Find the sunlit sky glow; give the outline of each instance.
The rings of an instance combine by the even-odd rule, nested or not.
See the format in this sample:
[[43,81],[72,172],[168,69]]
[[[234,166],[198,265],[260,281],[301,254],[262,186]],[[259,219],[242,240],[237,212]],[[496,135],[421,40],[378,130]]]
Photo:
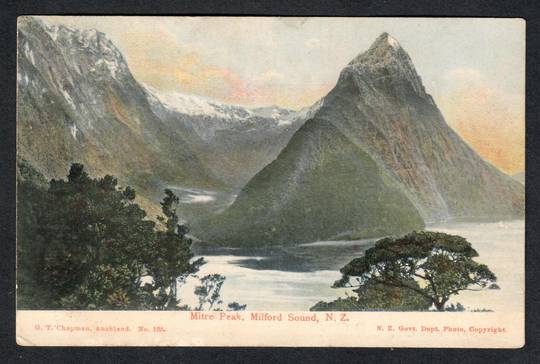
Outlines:
[[340,71],[354,57],[368,48],[379,34],[386,31],[396,38],[411,57],[429,93],[433,96],[447,121],[463,138],[485,158],[509,174],[524,170],[525,22],[519,19],[356,18],[184,17],[40,17],[50,24],[62,24],[82,29],[94,28],[107,34],[123,53],[135,78],[159,90],[196,94],[235,104],[250,106],[275,105],[295,109],[311,105],[326,94],[335,84]]

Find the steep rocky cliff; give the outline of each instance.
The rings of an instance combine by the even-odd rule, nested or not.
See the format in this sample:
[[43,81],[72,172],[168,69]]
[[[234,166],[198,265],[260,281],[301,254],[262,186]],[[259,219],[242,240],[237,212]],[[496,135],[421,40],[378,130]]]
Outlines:
[[303,122],[317,110],[318,104],[298,112],[280,108],[276,106],[252,109],[236,105],[230,105],[197,96],[170,92],[166,93],[147,87],[147,95],[153,111],[166,123],[172,127],[192,131],[196,136],[197,144],[193,146],[197,151],[197,155],[203,162],[226,186],[236,189],[243,187],[261,168],[271,162],[283,148],[297,129],[301,126]]
[[254,245],[301,242],[332,238],[341,233],[353,231],[355,236],[383,235],[420,227],[425,223],[455,218],[468,219],[497,219],[522,217],[524,210],[524,187],[478,156],[447,124],[431,96],[427,94],[409,56],[395,39],[384,32],[369,49],[352,60],[343,70],[335,87],[324,99],[314,116],[299,129],[279,156],[251,180],[240,193],[235,203],[215,220],[216,229],[208,234],[208,239],[227,244],[247,244]]
[[108,173],[118,176],[122,184],[133,184],[142,195],[155,202],[160,198],[162,188],[168,185],[226,191],[239,189],[265,165],[274,159],[312,110],[308,109],[297,112],[276,107],[253,109],[225,104],[193,95],[160,92],[138,82],[131,73],[127,63],[120,51],[103,33],[95,30],[81,30],[64,26],[50,26],[32,17],[20,17],[18,33],[18,157],[48,178],[63,178],[72,162],[83,162],[90,174],[98,176]]
[[[205,239],[229,245],[283,244],[341,237],[363,237],[397,233],[423,227],[425,223],[450,219],[500,219],[522,217],[524,212],[524,187],[478,156],[446,123],[432,98],[426,91],[409,56],[396,40],[387,34],[382,34],[369,49],[352,60],[342,71],[334,89],[318,103],[299,112],[273,107],[253,109],[226,104],[192,95],[159,92],[141,84],[134,79],[122,54],[104,34],[94,30],[83,31],[63,26],[49,26],[31,17],[22,17],[19,22],[18,43],[18,121],[17,126],[18,158],[48,179],[63,177],[72,162],[82,162],[92,175],[115,174],[121,183],[133,185],[142,196],[156,204],[164,186],[224,192],[227,202],[245,185],[235,202],[221,214],[196,224],[195,231]],[[207,203],[188,217],[196,219],[223,208]]]
[[302,126],[276,160],[262,170],[244,187],[233,205],[217,218],[205,221],[198,232],[209,241],[230,245],[257,246],[311,242],[324,239],[341,238],[367,238],[408,231],[423,227],[423,221],[414,206],[368,154],[353,143],[332,124],[315,117]]
[[72,162],[83,162],[92,175],[111,173],[120,177],[123,183],[130,183],[143,190],[151,190],[162,182],[213,187],[221,184],[200,161],[192,147],[194,135],[185,130],[169,127],[156,116],[147,100],[145,91],[132,76],[121,53],[104,34],[97,31],[82,31],[64,26],[50,27],[38,20],[24,16],[19,22],[18,41],[18,116],[17,130],[18,156],[27,161],[47,178],[64,177]]
[[448,126],[433,99],[426,91],[409,56],[395,39],[384,32],[367,51],[355,58],[342,72],[336,86],[325,99],[325,107],[319,111],[318,116],[329,121],[378,161],[380,166],[397,180],[427,222],[443,220],[450,218],[505,218],[522,216],[524,209],[524,191],[522,186],[483,159],[473,150]]

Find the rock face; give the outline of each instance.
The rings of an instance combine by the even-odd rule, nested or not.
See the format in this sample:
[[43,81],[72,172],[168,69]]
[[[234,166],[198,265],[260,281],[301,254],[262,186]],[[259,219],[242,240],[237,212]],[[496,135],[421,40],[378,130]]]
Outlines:
[[228,105],[194,96],[177,94],[163,94],[137,82],[132,75],[122,54],[103,33],[93,30],[80,30],[63,26],[48,26],[40,20],[30,17],[22,17],[19,23],[18,40],[18,156],[49,179],[64,177],[73,161],[83,163],[92,175],[112,174],[120,178],[121,183],[135,186],[142,195],[154,201],[160,198],[164,186],[170,185],[208,189],[235,190],[240,188],[265,165],[274,159],[312,110],[306,109],[299,113],[274,107],[257,109]]
[[524,191],[520,185],[485,161],[464,142],[446,123],[431,96],[427,94],[409,56],[396,40],[385,33],[378,38],[368,51],[355,58],[342,72],[336,87],[325,99],[326,108],[319,115],[329,120],[377,160],[401,185],[427,222],[442,220],[450,218],[498,218],[522,216],[524,208]]
[[525,172],[520,172],[513,175],[512,176],[515,180],[524,185],[525,183]]
[[[341,237],[363,237],[399,233],[423,227],[424,223],[452,218],[503,218],[522,217],[524,208],[524,187],[483,160],[448,127],[433,100],[426,92],[409,56],[389,34],[382,34],[367,52],[360,55],[344,68],[334,89],[318,103],[299,112],[273,107],[253,109],[230,105],[194,96],[159,92],[136,82],[120,52],[104,34],[94,30],[83,31],[63,26],[51,27],[31,17],[22,17],[19,22],[18,41],[18,91],[17,154],[22,161],[48,179],[64,177],[72,162],[82,162],[92,175],[112,174],[119,177],[121,183],[135,186],[139,194],[156,203],[164,186],[227,191],[243,188],[232,206],[216,217],[195,226],[197,233],[208,240],[229,245],[283,244]],[[208,214],[213,206],[209,205],[196,214]]]
[[277,107],[272,107],[251,109],[240,106],[226,104],[196,96],[171,92],[165,93],[147,87],[147,96],[154,112],[166,123],[172,127],[193,132],[197,137],[197,155],[203,162],[226,186],[236,189],[243,187],[261,168],[271,162],[283,148],[294,133],[310,115],[316,111],[318,105],[304,109],[298,112]]
[[254,177],[240,193],[237,199],[215,222],[216,231],[209,233],[208,239],[227,244],[261,244],[302,242],[333,238],[341,232],[353,231],[356,236],[380,235],[420,228],[426,223],[454,218],[477,219],[496,219],[522,217],[524,212],[524,187],[482,159],[447,125],[431,96],[427,94],[409,56],[394,38],[384,32],[369,49],[352,60],[343,70],[335,87],[323,100],[312,118],[300,128],[277,158]]
[[197,158],[192,137],[188,131],[169,127],[156,116],[147,100],[145,91],[132,76],[122,55],[104,34],[96,31],[81,31],[63,26],[50,28],[40,21],[26,16],[19,21],[18,45],[18,156],[27,161],[47,178],[56,178],[65,176],[72,162],[83,162],[92,175],[110,173],[120,177],[123,182],[133,184],[140,190],[150,190],[159,181],[217,187],[219,182],[209,169]]
[[310,242],[323,239],[346,237],[364,238],[408,231],[423,227],[422,219],[412,204],[368,154],[354,144],[332,124],[315,117],[302,126],[276,160],[259,172],[244,188],[232,206],[211,222],[205,221],[200,232],[206,239],[228,245],[260,246],[267,244],[285,244]]

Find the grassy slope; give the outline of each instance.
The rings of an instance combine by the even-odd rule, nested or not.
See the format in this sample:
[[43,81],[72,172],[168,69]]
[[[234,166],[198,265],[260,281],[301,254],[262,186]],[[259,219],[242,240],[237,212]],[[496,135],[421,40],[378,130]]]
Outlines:
[[199,231],[206,240],[232,246],[238,245],[257,246],[268,244],[285,244],[309,242],[329,238],[347,232],[357,237],[370,237],[402,232],[423,227],[423,222],[415,208],[399,190],[391,186],[372,159],[362,150],[353,144],[331,124],[323,120],[314,119],[307,122],[295,135],[277,159],[262,170],[248,184],[233,205],[207,225],[212,227],[210,232]]

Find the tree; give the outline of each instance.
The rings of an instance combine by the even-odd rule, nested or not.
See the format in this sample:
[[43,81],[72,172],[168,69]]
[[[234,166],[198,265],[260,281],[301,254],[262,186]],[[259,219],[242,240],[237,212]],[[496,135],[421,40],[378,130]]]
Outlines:
[[[221,298],[221,290],[226,279],[225,276],[218,274],[210,274],[198,279],[200,284],[194,288],[194,293],[198,299],[198,306],[193,309],[201,312],[201,310],[212,311],[219,311],[223,310],[223,301]],[[246,309],[247,305],[242,305],[237,302],[232,302],[227,304],[226,311],[242,311]]]
[[374,247],[367,250],[364,256],[353,260],[341,269],[342,278],[334,283],[334,287],[356,287],[363,290],[376,286],[401,289],[430,301],[438,311],[444,311],[446,303],[452,295],[456,295],[465,290],[481,290],[496,281],[496,277],[485,264],[480,264],[473,260],[478,254],[467,240],[459,236],[435,232],[414,232],[399,238],[385,238],[376,242]]
[[[413,291],[399,287],[384,285],[371,280],[357,287],[352,291],[357,295],[353,297],[349,296],[345,298],[340,298],[331,302],[319,302],[309,309],[312,311],[407,311],[413,311],[428,310],[432,304],[431,300],[423,296],[417,294]],[[412,280],[409,284],[416,286],[419,284]]]
[[19,240],[20,249],[19,260],[23,272],[20,284],[31,289],[20,291],[23,297],[37,293],[38,300],[22,299],[21,303],[50,308],[133,308],[141,306],[140,278],[152,247],[151,242],[155,241],[155,223],[146,219],[146,213],[134,201],[136,192],[128,186],[124,190],[118,186],[116,178],[109,175],[98,179],[89,178],[81,164],[72,164],[67,180],[51,180],[48,189],[40,192],[40,197],[25,213],[26,217],[20,220],[33,225],[23,224],[22,229],[32,234],[22,234]]
[[44,250],[43,237],[37,234],[37,229],[39,218],[39,211],[38,207],[44,205],[48,186],[47,180],[26,161],[18,158],[17,183],[17,289],[18,296],[17,300],[18,305],[22,307],[35,307],[47,300],[47,292],[42,290],[35,277],[39,275],[39,267],[37,267]]
[[194,292],[198,297],[199,304],[196,310],[203,310],[208,303],[206,310],[211,311],[215,305],[220,305],[224,302],[220,298],[221,289],[225,281],[225,277],[219,274],[212,274],[203,277],[200,280],[201,285],[195,288]]
[[[24,161],[20,161],[18,181],[18,242],[17,246],[18,270],[18,307],[24,308],[51,309],[190,309],[186,306],[180,306],[176,286],[195,274],[204,262],[203,258],[195,259],[191,250],[192,240],[187,237],[188,230],[186,226],[180,225],[177,210],[179,199],[171,190],[166,189],[164,198],[161,204],[163,216],[158,217],[159,225],[147,219],[146,212],[135,203],[136,191],[130,187],[121,188],[114,177],[109,175],[96,179],[89,177],[82,164],[72,164],[66,180],[51,180],[49,184]],[[203,278],[202,285],[206,287],[209,310],[222,303],[220,293],[225,277],[217,275]],[[229,309],[242,309],[246,306],[234,303]]]
[[204,261],[202,257],[192,262],[193,254],[191,251],[192,240],[187,237],[188,229],[185,225],[178,225],[179,219],[177,212],[177,208],[179,201],[178,197],[170,190],[166,188],[164,200],[161,203],[163,216],[158,216],[158,220],[163,224],[165,230],[157,231],[155,240],[152,244],[151,253],[147,261],[147,274],[153,277],[153,284],[146,288],[152,291],[159,291],[152,304],[153,308],[158,309],[176,309],[178,306],[177,287],[178,280],[183,281],[187,276],[196,273]]

